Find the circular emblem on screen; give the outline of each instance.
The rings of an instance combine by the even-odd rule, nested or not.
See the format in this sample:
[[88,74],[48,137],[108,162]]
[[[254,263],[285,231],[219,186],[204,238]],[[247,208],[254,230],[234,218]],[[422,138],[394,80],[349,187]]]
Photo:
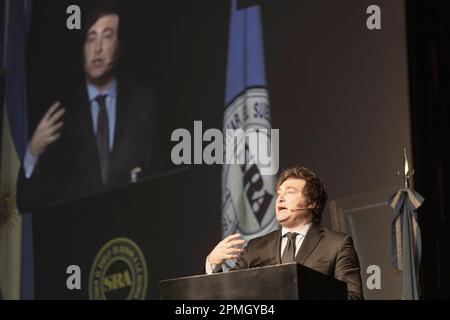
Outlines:
[[[276,175],[261,175],[261,165],[255,163],[237,164],[225,164],[222,173],[222,188],[223,192],[222,203],[222,226],[224,236],[239,232],[245,240],[264,235],[278,227],[275,214],[275,191]],[[256,156],[248,147],[247,138],[257,135],[255,130],[264,130],[268,132],[271,128],[270,120],[269,97],[267,88],[250,88],[232,101],[226,108],[224,118],[224,125],[226,129],[239,127],[246,131],[246,135],[238,136],[237,146],[235,153],[244,159],[247,152],[251,161]],[[231,138],[226,140],[226,145],[234,146],[233,135]],[[227,158],[227,163],[233,163]]]
[[125,238],[116,238],[105,244],[100,250],[96,256],[90,272],[89,283],[89,298],[92,300],[143,300],[146,296],[148,276],[145,258],[142,252],[136,243],[129,239]]

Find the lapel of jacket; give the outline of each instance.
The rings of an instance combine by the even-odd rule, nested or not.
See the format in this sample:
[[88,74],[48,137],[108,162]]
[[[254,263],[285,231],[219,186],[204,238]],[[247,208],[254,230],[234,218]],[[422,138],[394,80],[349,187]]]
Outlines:
[[304,264],[306,260],[311,254],[318,244],[319,242],[323,237],[323,229],[320,225],[316,224],[313,223],[308,231],[296,257],[297,262],[301,264]]
[[75,98],[75,103],[73,107],[76,108],[76,120],[72,129],[75,133],[76,139],[75,143],[79,146],[73,150],[77,154],[73,155],[76,157],[81,172],[86,173],[82,175],[90,187],[94,190],[98,189],[102,184],[102,180],[95,135],[93,127],[90,103],[85,85],[80,87],[78,97]]
[[276,236],[271,243],[271,247],[269,252],[275,252],[276,254],[276,255],[275,259],[277,264],[281,264],[281,226],[278,230],[278,232],[274,233]]

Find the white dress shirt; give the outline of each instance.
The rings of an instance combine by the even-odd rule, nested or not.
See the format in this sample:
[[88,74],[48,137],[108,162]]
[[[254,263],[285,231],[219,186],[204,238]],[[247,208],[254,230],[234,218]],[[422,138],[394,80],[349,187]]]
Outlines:
[[[290,232],[297,233],[297,235],[295,239],[295,249],[296,247],[295,255],[297,256],[299,250],[307,233],[309,229],[312,224],[312,222],[295,229],[289,230],[283,227],[282,230],[281,248],[280,252],[283,253],[286,247],[288,239],[285,235],[286,233]],[[281,258],[282,256],[284,254],[281,254]]]

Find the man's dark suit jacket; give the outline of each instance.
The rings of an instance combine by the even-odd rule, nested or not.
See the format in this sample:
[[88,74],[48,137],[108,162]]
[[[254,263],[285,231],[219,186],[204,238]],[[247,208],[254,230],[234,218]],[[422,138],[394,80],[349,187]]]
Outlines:
[[113,186],[124,184],[130,181],[130,171],[137,167],[142,169],[141,176],[149,176],[161,170],[161,158],[158,152],[157,139],[159,133],[156,126],[158,121],[155,108],[153,90],[119,78],[118,80],[116,104],[116,121],[113,148],[110,155],[109,176],[109,184],[103,185],[95,136],[93,128],[91,112],[85,82],[66,98],[61,99],[61,104],[67,110],[63,120],[64,124],[60,139],[52,145],[40,156],[32,175],[30,179],[25,178],[23,165],[19,173],[17,193],[17,202],[20,212],[25,213],[35,209],[46,207],[50,204],[104,190]]
[[[359,262],[351,237],[344,234],[331,231],[317,224],[313,224],[308,231],[298,252],[296,258],[298,263],[347,283],[348,295],[348,299],[363,299]],[[272,232],[264,236],[253,239],[249,241],[243,252],[239,257],[233,270],[237,270],[279,264],[281,263],[281,229]]]

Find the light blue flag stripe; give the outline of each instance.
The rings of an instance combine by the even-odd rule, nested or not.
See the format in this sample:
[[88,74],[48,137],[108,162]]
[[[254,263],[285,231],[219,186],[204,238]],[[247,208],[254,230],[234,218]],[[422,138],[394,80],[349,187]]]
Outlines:
[[[394,268],[402,271],[402,299],[409,300],[415,300],[419,299],[419,289],[418,272],[420,264],[422,251],[420,229],[417,220],[417,209],[420,207],[424,200],[419,194],[409,189],[402,189],[389,199],[388,203],[394,210],[394,218],[392,222],[392,261]],[[400,224],[400,235],[397,234],[397,225]],[[400,246],[397,242],[398,238],[402,240]],[[398,263],[400,258],[402,263]]]

